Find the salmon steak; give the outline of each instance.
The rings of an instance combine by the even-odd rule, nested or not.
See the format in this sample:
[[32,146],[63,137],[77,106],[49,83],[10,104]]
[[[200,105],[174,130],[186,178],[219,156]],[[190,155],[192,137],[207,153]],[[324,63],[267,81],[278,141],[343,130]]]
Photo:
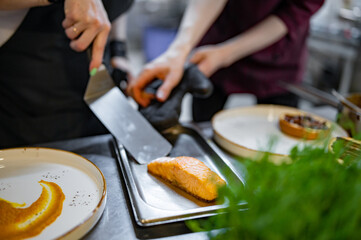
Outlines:
[[219,187],[227,183],[216,173],[209,168],[201,161],[193,157],[181,156],[179,157],[162,157],[154,160],[147,165],[148,172],[169,182],[173,185],[185,191],[201,200],[209,202],[214,201],[218,195],[217,191]]

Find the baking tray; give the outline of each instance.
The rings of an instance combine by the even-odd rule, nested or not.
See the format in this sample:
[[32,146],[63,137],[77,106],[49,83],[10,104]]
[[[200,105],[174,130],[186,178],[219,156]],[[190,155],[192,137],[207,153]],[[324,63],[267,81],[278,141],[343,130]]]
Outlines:
[[[114,140],[117,157],[125,182],[126,188],[129,194],[131,204],[137,224],[141,226],[150,226],[210,216],[216,214],[216,211],[227,207],[226,204],[206,203],[163,181],[147,172],[147,165],[140,165],[130,156],[121,144],[119,144]],[[226,158],[222,158],[215,152],[213,144],[205,139],[190,125],[181,124],[167,130],[161,134],[174,146],[169,156],[173,157],[180,156],[189,156],[197,158],[222,177],[227,182],[231,180],[238,181],[240,185],[244,184],[242,178],[232,167],[229,163]],[[240,203],[240,210],[247,210],[247,203]]]

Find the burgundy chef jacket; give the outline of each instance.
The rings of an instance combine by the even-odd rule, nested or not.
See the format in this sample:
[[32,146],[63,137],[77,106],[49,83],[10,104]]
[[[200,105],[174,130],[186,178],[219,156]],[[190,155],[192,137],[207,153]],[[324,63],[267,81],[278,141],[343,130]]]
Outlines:
[[277,42],[266,48],[236,62],[229,67],[220,70],[214,74],[211,78],[216,87],[223,88],[227,94],[236,93],[251,93],[261,98],[284,93],[286,91],[277,85],[278,80],[293,82],[299,82],[302,80],[306,56],[306,39],[308,34],[310,17],[320,8],[324,1],[318,0],[229,0],[221,14],[209,30],[201,41],[199,45],[203,45],[216,44],[227,40],[245,31],[269,16],[274,15],[278,16],[285,24],[288,30],[288,34]]

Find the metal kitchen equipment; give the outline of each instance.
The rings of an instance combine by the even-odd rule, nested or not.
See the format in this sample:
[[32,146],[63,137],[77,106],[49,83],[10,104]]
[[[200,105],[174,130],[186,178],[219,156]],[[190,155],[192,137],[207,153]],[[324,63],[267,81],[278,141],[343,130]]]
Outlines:
[[[205,203],[148,173],[146,165],[140,165],[136,163],[132,157],[128,155],[125,149],[115,141],[114,147],[121,170],[124,178],[127,191],[129,195],[131,205],[137,224],[141,226],[151,226],[192,219],[211,216],[217,214],[217,210],[226,208],[227,204]],[[183,124],[172,127],[163,132],[164,136],[172,143],[173,148],[169,156],[191,156],[197,158],[218,174],[227,182],[231,181],[243,185],[243,178],[234,169],[227,159],[223,157],[212,142],[205,139],[189,124]],[[241,211],[247,209],[247,203],[243,202],[239,204]]]
[[101,65],[96,74],[90,77],[84,97],[85,101],[93,112],[116,139],[122,144],[138,163],[145,164],[159,157],[166,156],[170,151],[172,147],[170,143],[158,132],[150,124],[138,111],[131,106],[128,100],[121,91],[114,83],[105,66]]

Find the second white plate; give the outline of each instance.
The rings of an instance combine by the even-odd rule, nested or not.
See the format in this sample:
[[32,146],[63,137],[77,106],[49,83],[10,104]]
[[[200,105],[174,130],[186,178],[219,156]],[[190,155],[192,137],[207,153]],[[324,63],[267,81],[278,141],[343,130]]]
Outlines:
[[[311,144],[322,144],[325,142],[318,140],[308,140],[298,139],[287,135],[282,132],[279,127],[279,115],[287,113],[291,114],[306,113],[298,109],[289,107],[273,105],[257,105],[250,107],[238,108],[221,111],[214,116],[212,120],[212,125],[214,132],[214,139],[219,145],[228,151],[236,155],[244,157],[255,157],[261,153],[266,152],[270,152],[274,161],[281,161],[287,159],[291,149],[296,145]],[[344,130],[334,122],[331,137],[342,136],[349,136]],[[270,150],[270,141],[273,137],[276,141]],[[307,113],[312,116],[316,116],[315,114]]]

